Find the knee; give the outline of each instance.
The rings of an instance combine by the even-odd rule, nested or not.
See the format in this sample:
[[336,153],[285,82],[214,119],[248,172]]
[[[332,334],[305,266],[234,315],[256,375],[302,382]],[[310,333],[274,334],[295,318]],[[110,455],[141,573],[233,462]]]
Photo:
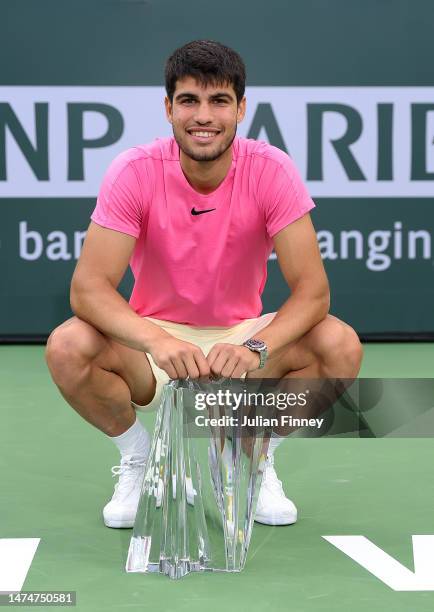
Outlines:
[[48,339],[45,354],[48,367],[55,383],[62,389],[66,389],[72,384],[75,386],[80,379],[85,376],[89,365],[97,353],[95,349],[96,344],[95,340],[98,332],[86,323],[78,321],[68,321],[67,324],[63,324],[53,331]]
[[348,325],[335,319],[333,323],[322,337],[319,343],[320,353],[319,357],[321,361],[325,376],[332,378],[354,378],[358,375],[363,357],[363,348],[356,332]]

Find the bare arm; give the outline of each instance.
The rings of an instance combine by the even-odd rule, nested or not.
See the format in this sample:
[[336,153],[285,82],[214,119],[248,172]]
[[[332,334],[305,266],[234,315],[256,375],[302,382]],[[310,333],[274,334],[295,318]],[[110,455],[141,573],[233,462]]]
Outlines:
[[135,245],[135,238],[123,233],[104,228],[92,222],[89,227],[81,255],[72,279],[70,297],[72,310],[76,316],[92,325],[104,334],[118,342],[131,348],[149,352],[152,344],[168,334],[152,323],[144,320],[134,312],[117,290],[119,284],[127,268],[131,254]]
[[176,339],[156,325],[138,316],[119,293],[117,288],[125,272],[135,244],[135,238],[123,233],[101,227],[91,222],[80,258],[73,276],[71,287],[71,306],[76,316],[92,325],[105,335],[122,344],[134,349],[150,353],[157,365],[173,379],[191,377],[208,376],[210,371],[204,355],[200,348],[193,344]]
[[324,318],[329,310],[330,300],[329,287],[318,246],[315,231],[308,213],[300,219],[284,228],[274,236],[273,241],[279,264],[284,277],[291,291],[291,295],[288,299],[279,309],[273,321],[255,336],[267,344],[270,355],[287,344],[298,339]]
[[[278,311],[273,321],[254,336],[267,344],[269,356],[302,336],[327,315],[329,307],[329,287],[319,250],[315,232],[309,215],[307,214],[300,219],[284,228],[274,236],[274,245],[282,272],[291,291],[291,295]],[[256,370],[259,365],[259,355],[242,346],[218,343],[208,353],[207,359],[213,373],[224,376],[240,377],[243,373]]]

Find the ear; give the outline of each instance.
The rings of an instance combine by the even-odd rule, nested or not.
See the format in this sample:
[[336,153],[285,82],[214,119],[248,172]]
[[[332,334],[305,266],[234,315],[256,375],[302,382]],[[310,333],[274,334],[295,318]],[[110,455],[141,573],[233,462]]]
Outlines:
[[170,124],[171,122],[172,124],[172,104],[167,96],[166,95],[164,102],[165,104],[166,116]]
[[237,123],[240,123],[244,118],[246,111],[246,97],[244,96],[238,105],[237,112]]

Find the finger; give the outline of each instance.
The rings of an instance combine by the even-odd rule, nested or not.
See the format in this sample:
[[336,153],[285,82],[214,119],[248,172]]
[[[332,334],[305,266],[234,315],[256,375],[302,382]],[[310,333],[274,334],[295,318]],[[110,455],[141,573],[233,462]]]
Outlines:
[[162,369],[166,372],[170,379],[175,380],[179,377],[174,366],[170,360]]
[[207,356],[207,362],[210,368],[211,368],[218,356],[222,347],[221,344],[215,344],[211,349]]
[[193,354],[187,354],[183,359],[183,363],[190,378],[195,379],[199,377],[199,370],[194,359]]
[[227,361],[222,370],[221,375],[226,378],[231,378],[236,367],[238,363],[238,360],[235,356]]
[[200,377],[206,377],[210,375],[210,368],[209,364],[202,351],[198,350],[200,351],[195,352],[194,355],[195,362],[198,368]]
[[229,358],[229,356],[223,351],[219,353],[219,354],[213,363],[211,367],[211,371],[217,376],[221,376],[221,373]]
[[241,378],[247,371],[246,366],[239,362],[237,363],[235,367],[232,374],[232,378]]
[[171,360],[174,367],[177,373],[177,378],[184,379],[186,379],[188,375],[186,368],[183,362],[180,358],[176,358],[178,359],[173,359]]

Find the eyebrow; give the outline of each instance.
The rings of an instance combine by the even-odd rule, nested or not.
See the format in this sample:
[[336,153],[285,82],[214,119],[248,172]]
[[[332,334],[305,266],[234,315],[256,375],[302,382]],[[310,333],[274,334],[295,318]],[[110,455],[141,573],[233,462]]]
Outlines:
[[[226,99],[231,101],[235,98],[233,96],[227,93],[223,92],[219,92],[209,96],[209,100],[225,98]],[[197,100],[200,98],[195,94],[190,92],[182,92],[175,96],[176,101],[183,99],[184,98],[191,98]]]

